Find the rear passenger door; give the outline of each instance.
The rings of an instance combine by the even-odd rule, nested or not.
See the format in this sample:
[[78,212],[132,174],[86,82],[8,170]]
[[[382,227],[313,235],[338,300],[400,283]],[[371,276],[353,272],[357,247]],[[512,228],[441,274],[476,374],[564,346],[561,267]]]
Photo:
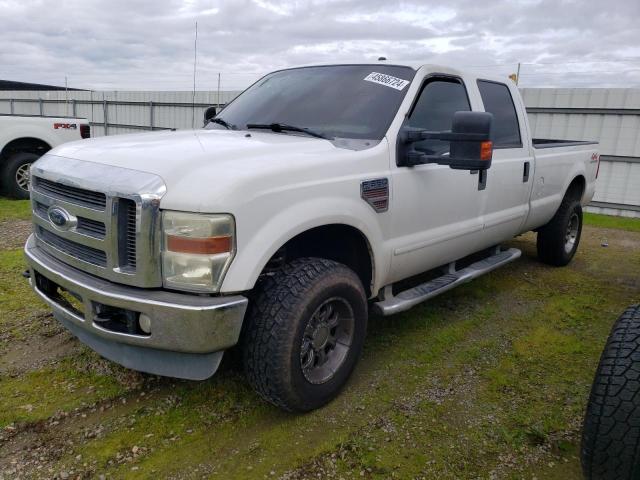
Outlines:
[[[487,171],[486,184],[486,202],[484,212],[484,240],[491,243],[499,243],[519,233],[529,211],[529,198],[533,174],[533,155],[527,128],[526,115],[515,86],[489,80],[478,80],[477,85],[485,111],[493,114],[492,137],[494,150],[491,168]],[[515,108],[517,100],[519,108]]]

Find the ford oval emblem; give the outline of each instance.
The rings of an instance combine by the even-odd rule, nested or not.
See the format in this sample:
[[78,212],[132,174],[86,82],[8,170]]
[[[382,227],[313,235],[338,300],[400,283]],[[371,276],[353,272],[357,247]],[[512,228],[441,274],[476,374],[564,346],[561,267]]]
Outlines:
[[74,227],[77,223],[77,219],[62,208],[57,206],[53,206],[48,209],[48,217],[50,221],[54,227],[60,230],[68,230]]

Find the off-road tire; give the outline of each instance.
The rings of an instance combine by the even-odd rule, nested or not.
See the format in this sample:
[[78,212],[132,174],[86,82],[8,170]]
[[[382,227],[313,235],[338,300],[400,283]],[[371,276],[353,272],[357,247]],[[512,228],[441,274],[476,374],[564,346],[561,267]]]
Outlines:
[[640,478],[640,304],[627,309],[618,319],[613,327],[601,357],[590,395],[584,420],[581,457],[583,472],[587,480],[628,480]]
[[[249,381],[261,397],[284,410],[303,412],[318,408],[336,397],[349,378],[360,356],[367,328],[367,304],[365,291],[359,278],[353,271],[344,265],[330,260],[309,257],[294,260],[275,272],[260,279],[250,304],[242,335],[242,351],[244,368]],[[354,315],[352,341],[342,362],[331,379],[319,384],[311,383],[305,376],[301,362],[302,341],[310,318],[322,304],[333,298],[345,299]]]
[[17,172],[22,169],[28,167],[41,156],[37,154],[28,152],[19,152],[12,155],[2,164],[1,183],[4,194],[10,197],[18,199],[29,199],[29,192],[20,187],[17,181],[16,176]]
[[[537,251],[539,260],[550,265],[557,266],[565,266],[572,260],[578,248],[581,236],[583,221],[583,214],[581,205],[579,200],[572,196],[568,195],[563,200],[558,210],[550,222],[538,230],[537,239]],[[578,225],[577,234],[572,245],[572,247],[568,252],[565,246],[567,243],[567,231],[575,214],[578,220]]]

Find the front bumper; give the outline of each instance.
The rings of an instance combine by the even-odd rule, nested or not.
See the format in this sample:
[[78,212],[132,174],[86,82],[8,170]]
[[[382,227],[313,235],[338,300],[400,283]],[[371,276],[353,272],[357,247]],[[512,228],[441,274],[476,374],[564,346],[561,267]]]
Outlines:
[[[212,297],[136,288],[114,283],[79,271],[53,258],[37,247],[32,235],[25,244],[25,254],[30,268],[30,283],[35,292],[51,307],[56,318],[83,342],[103,356],[129,368],[159,375],[191,379],[205,379],[214,374],[222,358],[223,350],[237,344],[248,301],[244,296]],[[130,313],[135,316],[145,313],[151,320],[151,334],[126,333],[105,328],[96,321],[100,310],[105,308]],[[65,300],[70,294],[78,301],[71,303]]]

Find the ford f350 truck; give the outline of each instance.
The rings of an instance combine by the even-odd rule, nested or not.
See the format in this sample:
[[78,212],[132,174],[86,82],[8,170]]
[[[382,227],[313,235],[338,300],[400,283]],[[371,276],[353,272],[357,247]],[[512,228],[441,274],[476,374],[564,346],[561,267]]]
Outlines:
[[178,378],[205,379],[214,374],[225,351],[239,343],[248,380],[265,399],[286,410],[308,411],[334,398],[350,376],[362,349],[369,312],[390,316],[517,259],[521,251],[500,245],[520,233],[536,230],[539,259],[554,266],[567,265],[578,248],[582,225],[582,206],[593,197],[598,165],[596,143],[532,139],[523,103],[513,82],[431,65],[350,64],[294,68],[273,72],[255,83],[213,117],[210,111],[202,130],[126,135],[65,144],[45,154],[31,169],[34,231],[25,248],[33,289],[53,310],[57,319],[82,341],[103,356],[132,369]]
[[0,184],[2,188],[2,193],[14,198],[25,199],[29,198],[29,175],[31,164],[49,150],[64,143],[90,137],[90,126],[86,119],[66,117],[49,117],[25,115],[6,115],[0,114]]

